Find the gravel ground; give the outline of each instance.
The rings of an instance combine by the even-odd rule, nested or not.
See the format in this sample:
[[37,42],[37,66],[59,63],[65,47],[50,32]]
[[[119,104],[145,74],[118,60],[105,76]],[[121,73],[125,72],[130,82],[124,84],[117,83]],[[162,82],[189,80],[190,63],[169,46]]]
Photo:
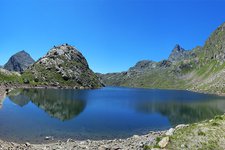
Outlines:
[[31,144],[29,143],[19,144],[11,142],[0,141],[0,150],[9,150],[7,149],[14,150],[82,150],[80,149],[87,150],[120,150],[118,149],[129,150],[133,149],[135,150],[139,150],[143,149],[146,145],[155,145],[156,143],[156,138],[161,135],[165,132],[152,132],[148,134],[140,136],[136,135],[126,139],[105,140],[93,141],[94,140],[79,141],[75,141],[71,139],[69,139],[65,142],[59,141],[55,143],[43,144]]

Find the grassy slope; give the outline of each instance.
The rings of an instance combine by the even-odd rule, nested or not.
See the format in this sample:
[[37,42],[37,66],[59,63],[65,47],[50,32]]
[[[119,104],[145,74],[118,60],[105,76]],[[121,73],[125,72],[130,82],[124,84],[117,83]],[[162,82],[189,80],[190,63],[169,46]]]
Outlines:
[[169,149],[175,149],[190,150],[188,149],[197,150],[221,150],[225,149],[225,117],[224,115],[222,116],[217,116],[213,119],[208,121],[206,121],[199,123],[192,124],[189,126],[185,128],[176,131],[174,135],[172,136],[171,136],[169,145],[166,147]]
[[175,89],[177,88],[182,89],[186,88],[184,86],[185,82],[177,78],[172,74],[170,70],[160,70],[162,71],[157,71],[151,72],[135,77],[130,78],[123,83],[122,86],[136,87],[151,88],[156,88],[171,89]]
[[156,141],[155,145],[145,145],[143,149],[148,150],[155,148],[159,148],[160,149],[159,143],[163,138],[168,137],[169,137],[169,141],[165,148],[165,149],[172,150],[224,150],[225,148],[225,115],[221,115],[223,116],[216,116],[214,119],[203,121],[199,123],[194,123],[184,127],[176,128],[175,129],[172,135],[169,135],[163,134],[155,139]]
[[10,83],[8,82],[15,83],[22,83],[22,79],[21,76],[14,74],[7,74],[0,72],[0,83]]
[[[57,73],[53,65],[50,69],[46,69],[45,66],[42,65],[38,63],[34,63],[36,64],[31,67],[33,67],[32,70],[27,70],[22,74],[22,78],[23,80],[25,79],[29,80],[31,85],[49,85],[56,83],[54,82],[58,82],[60,86],[69,86],[73,87],[77,85],[78,86],[80,86],[77,82],[76,80],[65,80],[63,79],[61,74]],[[83,81],[87,82],[95,87],[100,87],[97,75],[95,74],[90,70],[86,69],[82,74],[80,74],[79,78]],[[74,61],[72,61],[62,65],[63,69],[64,67],[66,71],[67,70],[72,66],[82,67],[81,64]],[[35,79],[36,77],[37,79],[37,80]]]
[[112,85],[134,87],[154,88],[171,89],[188,89],[196,91],[201,91],[213,93],[219,93],[217,94],[225,93],[225,78],[224,80],[225,72],[225,60],[224,62],[225,54],[224,55],[225,47],[225,24],[223,24],[214,31],[209,38],[205,43],[204,47],[197,47],[192,50],[196,56],[186,61],[177,62],[176,64],[171,67],[163,68],[159,68],[146,71],[141,74],[134,74],[130,76],[121,73],[117,74],[103,76],[103,81],[108,85]]

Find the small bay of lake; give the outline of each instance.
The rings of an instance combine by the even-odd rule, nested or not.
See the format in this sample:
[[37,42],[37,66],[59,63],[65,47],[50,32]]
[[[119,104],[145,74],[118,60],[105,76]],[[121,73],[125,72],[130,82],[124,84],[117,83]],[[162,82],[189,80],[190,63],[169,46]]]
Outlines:
[[135,134],[145,134],[150,131],[163,130],[173,127],[179,124],[184,124],[196,122],[212,118],[217,115],[224,114],[225,110],[225,98],[220,96],[177,90],[140,89],[132,88],[110,87],[106,87],[101,89],[89,90],[52,89],[21,89],[13,90],[5,99],[0,109],[0,139],[8,141],[36,143],[47,142],[44,137],[50,136],[57,140],[65,140],[69,138],[80,140],[93,139],[97,140],[102,139],[127,138]]

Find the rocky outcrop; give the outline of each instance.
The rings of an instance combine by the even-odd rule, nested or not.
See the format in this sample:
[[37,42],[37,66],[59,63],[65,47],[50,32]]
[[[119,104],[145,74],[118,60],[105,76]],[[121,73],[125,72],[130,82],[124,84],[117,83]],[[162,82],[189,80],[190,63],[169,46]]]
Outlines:
[[90,69],[88,64],[86,60],[82,54],[75,48],[67,44],[65,44],[58,46],[54,46],[45,56],[41,58],[26,70],[22,76],[24,80],[28,83],[39,84],[43,84],[55,86],[66,86],[76,88],[97,88],[102,86],[102,85],[97,75]]
[[10,58],[6,64],[4,65],[4,69],[6,69],[10,71],[23,72],[25,70],[35,62],[29,54],[23,50],[24,51],[21,51],[17,53],[11,57]]
[[132,66],[129,70],[129,71],[133,71],[140,72],[141,71],[142,72],[144,70],[150,70],[156,68],[156,65],[157,63],[153,61],[147,60],[143,60],[138,62],[137,62],[133,68]]
[[193,51],[189,51],[182,48],[181,46],[177,44],[172,51],[168,59],[168,61],[175,63],[178,62],[190,59],[194,57],[196,57],[196,55]]

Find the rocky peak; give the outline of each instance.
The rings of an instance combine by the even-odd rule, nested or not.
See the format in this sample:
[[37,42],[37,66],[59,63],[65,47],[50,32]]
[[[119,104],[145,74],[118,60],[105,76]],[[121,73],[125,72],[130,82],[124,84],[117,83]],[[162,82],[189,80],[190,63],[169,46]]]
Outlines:
[[[81,63],[87,67],[89,67],[87,62],[83,55],[74,47],[70,45],[66,44],[62,44],[64,45],[56,46],[55,46],[51,49],[50,50],[42,59],[41,61],[46,61],[44,60],[49,59],[56,60],[59,65],[65,61],[75,61],[79,63]],[[64,61],[59,61],[60,59]]]
[[186,50],[184,49],[178,44],[176,44],[173,50],[175,52],[182,52]]
[[77,88],[92,88],[101,87],[102,85],[97,76],[89,67],[89,66],[84,56],[75,48],[74,47],[67,44],[64,44],[59,46],[55,46],[51,49],[48,52],[45,56],[38,60],[35,64],[31,66],[25,74],[24,76],[31,76],[30,80],[33,82],[40,83],[38,82],[44,83],[48,83],[48,85],[59,86],[67,86]]
[[6,64],[4,65],[4,69],[6,69],[10,71],[23,72],[25,70],[35,62],[31,56],[26,52],[23,50],[15,54],[11,57],[10,58]]
[[177,44],[172,51],[168,59],[168,61],[170,61],[174,63],[182,61],[190,58],[191,55],[191,51],[186,50],[179,45]]

